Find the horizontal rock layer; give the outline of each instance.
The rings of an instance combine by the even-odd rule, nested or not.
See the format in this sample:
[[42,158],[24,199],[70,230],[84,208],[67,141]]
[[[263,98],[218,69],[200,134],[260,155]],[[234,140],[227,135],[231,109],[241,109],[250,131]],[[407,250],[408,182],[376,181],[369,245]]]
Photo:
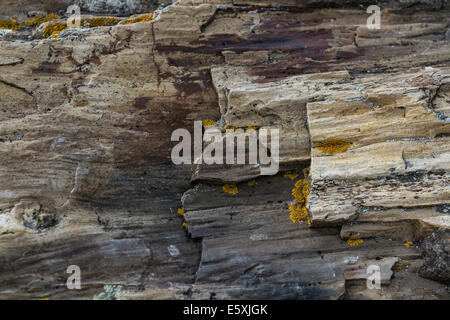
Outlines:
[[13,17],[23,17],[32,15],[38,13],[61,12],[65,12],[70,5],[78,5],[84,13],[99,14],[127,15],[148,12],[155,9],[160,5],[165,5],[173,3],[169,0],[3,0],[1,6],[0,18]]

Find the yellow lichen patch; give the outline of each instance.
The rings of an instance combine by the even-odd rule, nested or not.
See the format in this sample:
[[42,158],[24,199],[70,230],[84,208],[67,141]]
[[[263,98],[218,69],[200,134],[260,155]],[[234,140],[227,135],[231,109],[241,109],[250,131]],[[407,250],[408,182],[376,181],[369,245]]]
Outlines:
[[348,239],[347,242],[350,246],[358,246],[364,242],[360,237],[352,237]]
[[408,248],[412,245],[413,245],[413,242],[409,241],[408,241],[404,243],[404,246]]
[[284,178],[288,178],[292,180],[297,179],[299,175],[298,171],[286,171],[283,175]]
[[[112,17],[96,17],[92,18],[82,18],[80,21],[80,25],[82,29],[84,29],[105,26],[111,26],[115,25],[120,21],[116,18]],[[68,28],[67,24],[64,22],[54,22],[50,23],[44,27],[44,31],[43,38],[58,38],[60,33]]]
[[252,180],[247,183],[249,187],[250,186],[254,186],[256,182],[256,180]]
[[246,130],[257,130],[258,128],[258,127],[251,125],[250,125],[246,127]]
[[227,130],[234,130],[239,129],[235,126],[229,126],[228,125],[224,126],[224,129]]
[[309,189],[308,180],[304,179],[300,179],[295,183],[295,187],[292,190],[292,194],[295,198],[295,202],[303,206],[307,206],[307,200],[309,193]]
[[123,24],[130,24],[144,22],[150,22],[154,20],[154,15],[152,14],[145,14],[147,15],[132,16],[128,19],[125,21],[121,23]]
[[224,192],[234,195],[236,195],[238,192],[238,187],[234,184],[225,184],[222,188]]
[[316,148],[320,150],[321,152],[325,154],[332,155],[336,153],[341,153],[345,152],[349,149],[350,145],[350,142],[345,140],[336,139],[332,138],[334,139],[328,139],[322,142],[320,142],[316,143]]
[[204,120],[203,122],[203,126],[206,127],[214,126],[215,125],[215,121],[207,119],[208,120]]
[[3,29],[18,30],[25,28],[18,22],[17,18],[13,17],[12,19],[0,20],[0,29]]
[[296,204],[289,205],[290,216],[290,220],[294,223],[308,218],[308,212],[306,208],[309,191],[309,187],[308,180],[304,179],[301,179],[296,182],[294,187],[292,190],[292,194],[294,198]]
[[308,217],[308,213],[306,209],[306,208],[301,205],[297,205],[294,204],[290,205],[289,204],[290,220],[294,223],[295,223],[304,219]]
[[118,24],[119,20],[117,18],[111,17],[94,17],[92,18],[82,18],[80,22],[81,28],[86,29],[84,28],[89,28],[105,26],[112,26]]
[[399,262],[395,264],[395,266],[396,270],[401,271],[402,269],[402,263]]
[[182,208],[178,208],[178,214],[180,215],[184,215],[185,211],[184,207],[180,207]]
[[307,225],[309,229],[311,226],[311,221],[309,217],[309,215],[307,219]]
[[185,222],[183,222],[182,227],[186,229],[188,228],[188,224]]
[[19,30],[23,29],[27,27],[37,27],[46,22],[48,22],[54,20],[59,19],[58,15],[52,13],[52,14],[45,15],[39,14],[35,16],[34,16],[32,20],[26,20],[23,25],[18,22],[17,18],[13,17],[12,19],[0,20],[0,29],[4,29]]
[[43,32],[44,32],[43,35],[44,38],[50,38],[48,37],[54,38],[58,38],[59,35],[63,30],[67,29],[67,24],[63,22],[57,22],[53,23],[50,23],[45,26]]
[[[38,14],[31,20],[25,21],[25,25],[29,27],[38,27],[44,23],[51,22],[44,27],[44,31],[43,38],[58,38],[60,33],[64,30],[68,28],[66,22],[58,21],[53,21],[59,19],[59,16],[55,14],[50,14],[46,15]],[[80,20],[80,27],[84,29],[88,28],[104,26],[112,26],[118,24],[119,20],[114,17],[85,17]],[[6,29],[19,30],[25,28],[25,26],[20,25],[16,19],[12,20],[4,20],[0,21],[0,29]]]
[[34,16],[32,20],[26,20],[25,23],[27,26],[32,27],[38,27],[42,24],[53,20],[59,19],[59,16],[56,14],[52,13],[47,15],[38,14],[35,16]]

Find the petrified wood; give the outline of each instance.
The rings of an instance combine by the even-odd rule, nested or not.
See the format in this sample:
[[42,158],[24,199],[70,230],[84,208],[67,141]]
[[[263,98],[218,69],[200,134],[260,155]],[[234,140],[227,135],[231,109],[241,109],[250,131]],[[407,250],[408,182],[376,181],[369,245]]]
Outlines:
[[[43,39],[38,31],[0,33],[0,298],[60,299],[64,298],[179,299],[450,299],[447,288],[449,282],[450,130],[450,9],[448,1],[383,1],[381,30],[368,30],[366,7],[374,1],[350,1],[180,0],[154,12],[154,21],[60,32],[59,37]],[[278,128],[280,132],[280,173],[262,177],[258,165],[231,166],[173,165],[171,133],[180,127],[192,131],[194,121],[212,120],[216,128]],[[128,15],[154,9],[162,0],[133,7],[106,8],[103,1],[82,1],[84,14]],[[31,1],[27,10],[16,1],[1,3],[2,17],[49,10],[45,4],[65,7],[67,1]],[[67,266],[76,264],[81,268],[82,290],[67,290]],[[367,266],[380,265],[382,289],[373,291],[366,287]],[[292,223],[294,198],[302,197],[308,218]],[[297,191],[301,179],[303,196]]]

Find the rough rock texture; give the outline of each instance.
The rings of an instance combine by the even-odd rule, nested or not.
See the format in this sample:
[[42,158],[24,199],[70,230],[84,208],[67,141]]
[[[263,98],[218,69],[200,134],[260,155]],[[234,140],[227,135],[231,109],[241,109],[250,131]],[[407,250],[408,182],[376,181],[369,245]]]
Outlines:
[[167,4],[172,2],[169,0],[163,1],[157,0],[80,0],[79,2],[75,1],[80,7],[81,9],[89,12],[98,13],[105,13],[125,15],[130,14],[148,12],[155,9],[159,4],[163,3]]
[[2,0],[1,3],[0,19],[7,17],[15,16],[17,17],[26,16],[38,12],[65,12],[68,6],[75,4],[79,6],[83,12],[96,14],[99,13],[107,13],[117,15],[127,15],[148,12],[155,9],[160,5],[166,5],[173,2],[170,0]]
[[[367,30],[365,1],[288,1],[218,0],[181,0],[159,11],[154,22],[66,31],[57,39],[0,41],[0,298],[50,298],[211,299],[244,298],[285,299],[448,299],[448,257],[450,140],[450,74],[449,12],[448,1],[382,1],[382,29]],[[174,165],[171,161],[171,133],[179,127],[192,131],[195,120],[214,120],[216,128],[236,127],[241,135],[247,126],[280,129],[280,174],[261,177],[259,165],[230,166]],[[297,180],[307,179],[309,221],[291,223],[289,209]],[[382,290],[371,290],[366,287],[367,266],[378,265],[381,270]],[[66,286],[68,265],[81,267],[82,290],[68,290]],[[237,183],[237,194],[228,194],[222,187],[228,183]],[[101,9],[106,1],[83,1]],[[184,216],[176,213],[183,206]]]
[[64,10],[70,5],[76,1],[68,0],[44,0],[46,1],[38,0],[2,0],[0,4],[1,6],[0,15],[0,19],[13,16],[17,17],[26,16],[28,12],[39,11],[48,11],[55,12],[60,10]]
[[442,232],[427,237],[423,243],[425,261],[419,272],[422,276],[428,278],[444,283],[448,285],[450,283],[449,279],[450,277],[448,265],[449,263],[449,253],[448,255],[449,237],[448,233],[440,233]]

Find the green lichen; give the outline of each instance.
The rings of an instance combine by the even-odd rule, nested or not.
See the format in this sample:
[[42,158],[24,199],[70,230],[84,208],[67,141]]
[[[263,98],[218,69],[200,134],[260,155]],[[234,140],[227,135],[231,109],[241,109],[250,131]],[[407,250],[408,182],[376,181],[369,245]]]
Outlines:
[[94,296],[93,299],[96,300],[125,300],[119,296],[122,288],[122,285],[105,285],[104,288],[104,292]]

